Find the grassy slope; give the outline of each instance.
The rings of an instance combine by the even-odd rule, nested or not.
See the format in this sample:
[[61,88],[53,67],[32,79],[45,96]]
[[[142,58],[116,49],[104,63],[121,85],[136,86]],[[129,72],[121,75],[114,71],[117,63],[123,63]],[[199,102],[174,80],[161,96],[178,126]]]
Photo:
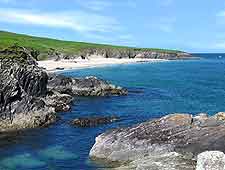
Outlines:
[[[79,42],[65,41],[47,38],[43,38],[31,36],[20,34],[13,33],[2,31],[0,31],[0,49],[2,49],[12,45],[16,43],[19,45],[29,48],[33,48],[40,51],[42,53],[46,53],[48,52],[50,48],[56,49],[59,53],[60,52],[68,54],[75,54],[83,50],[81,49],[90,48],[109,48],[122,49],[126,48],[133,49],[133,48],[121,46],[116,46],[100,44],[89,43]],[[179,51],[173,50],[162,49],[148,48],[142,49],[144,50],[148,50],[164,52],[177,52]]]

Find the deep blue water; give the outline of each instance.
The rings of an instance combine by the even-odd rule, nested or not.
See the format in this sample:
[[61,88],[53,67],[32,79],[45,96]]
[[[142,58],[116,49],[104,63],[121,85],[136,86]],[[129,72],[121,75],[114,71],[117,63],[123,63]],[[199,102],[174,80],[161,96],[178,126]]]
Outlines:
[[[68,113],[61,113],[61,120],[47,128],[32,130],[19,134],[13,137],[4,138],[0,140],[0,170],[93,170],[100,166],[88,160],[88,153],[94,143],[95,138],[98,134],[102,133],[111,128],[126,126],[154,118],[160,117],[169,113],[182,112],[195,114],[201,112],[205,112],[212,114],[221,111],[225,111],[225,55],[219,54],[197,54],[204,59],[192,61],[173,61],[158,63],[153,63],[120,65],[63,72],[63,74],[70,76],[88,76],[93,75],[101,78],[106,79],[115,84],[128,88],[129,92],[129,96],[111,97],[100,97],[80,98],[75,101],[72,111]],[[77,128],[70,126],[68,122],[75,118],[85,116],[93,116],[95,115],[115,115],[120,116],[122,121],[108,125],[92,128]]]

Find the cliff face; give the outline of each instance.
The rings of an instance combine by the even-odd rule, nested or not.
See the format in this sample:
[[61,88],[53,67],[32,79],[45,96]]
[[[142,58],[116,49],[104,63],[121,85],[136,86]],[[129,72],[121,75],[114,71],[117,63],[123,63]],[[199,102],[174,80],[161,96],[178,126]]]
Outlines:
[[2,65],[4,65],[4,69],[0,69],[0,76],[1,80],[0,85],[0,131],[5,131],[36,127],[43,126],[55,121],[56,117],[55,112],[53,108],[47,106],[43,97],[45,97],[47,93],[47,85],[48,77],[46,73],[36,66],[9,62],[2,62]]
[[154,51],[139,49],[114,49],[111,48],[107,49],[92,49],[84,50],[81,54],[85,56],[98,55],[105,56],[103,57],[110,58],[138,58],[155,59],[166,59],[170,60],[183,59],[187,59],[192,57],[190,54],[182,52],[165,51]]
[[195,57],[188,53],[176,51],[151,50],[139,49],[135,49],[111,48],[91,48],[87,49],[84,49],[80,52],[76,54],[70,54],[70,55],[58,52],[53,50],[48,54],[49,58],[54,58],[58,60],[63,59],[72,59],[80,57],[85,58],[87,58],[95,56],[102,56],[106,58],[119,58],[117,59],[126,58],[134,58],[153,59],[158,59],[177,60],[191,59],[195,58]]

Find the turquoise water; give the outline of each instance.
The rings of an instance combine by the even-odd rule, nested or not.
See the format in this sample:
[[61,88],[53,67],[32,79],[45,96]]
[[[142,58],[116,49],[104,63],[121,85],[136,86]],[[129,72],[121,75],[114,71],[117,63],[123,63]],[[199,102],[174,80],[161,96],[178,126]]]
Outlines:
[[[206,54],[201,56],[205,59],[193,61],[173,61],[158,63],[152,63],[121,65],[99,68],[95,68],[64,72],[63,74],[70,76],[88,76],[92,75],[109,80],[113,83],[128,88],[129,92],[129,96],[111,97],[100,97],[80,98],[75,101],[72,111],[68,113],[61,113],[62,120],[47,128],[31,130],[9,137],[1,138],[0,143],[0,170],[93,170],[99,167],[88,159],[88,153],[94,143],[95,137],[99,134],[111,128],[127,126],[171,113],[178,112],[182,112],[195,114],[201,112],[205,112],[212,114],[221,111],[225,111],[225,55],[218,54]],[[73,128],[68,122],[75,118],[85,116],[93,116],[96,115],[116,115],[121,117],[121,121],[115,123],[94,128]],[[222,59],[217,57],[221,55]]]

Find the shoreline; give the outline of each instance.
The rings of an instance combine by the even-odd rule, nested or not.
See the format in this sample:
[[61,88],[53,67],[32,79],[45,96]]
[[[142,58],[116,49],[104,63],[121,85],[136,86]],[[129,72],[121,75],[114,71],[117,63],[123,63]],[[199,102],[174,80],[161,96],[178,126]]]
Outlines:
[[52,60],[38,61],[38,66],[46,69],[47,72],[51,72],[64,71],[80,69],[91,68],[98,67],[102,67],[110,65],[123,64],[142,63],[147,63],[164,62],[169,60],[163,59],[145,59],[141,58],[129,59],[122,59],[110,58],[96,57],[92,57],[94,58],[86,59],[76,59],[62,60],[58,61]]

